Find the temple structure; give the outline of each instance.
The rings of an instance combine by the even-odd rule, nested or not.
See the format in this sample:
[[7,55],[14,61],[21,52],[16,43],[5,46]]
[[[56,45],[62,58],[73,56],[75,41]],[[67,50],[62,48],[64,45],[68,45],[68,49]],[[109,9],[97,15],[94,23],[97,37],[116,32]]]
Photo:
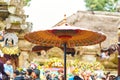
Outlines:
[[[34,45],[30,43],[24,39],[24,35],[32,30],[32,23],[28,22],[26,22],[26,18],[29,17],[29,16],[25,14],[23,9],[26,4],[25,0],[0,0],[0,61],[1,59],[4,63],[7,59],[11,58],[13,62],[14,67],[28,67],[29,63],[33,61],[44,62],[51,57],[58,57],[63,58],[63,53],[62,49],[54,47],[49,50],[45,48],[45,50],[42,50],[43,47],[42,46],[38,45]],[[117,42],[117,27],[120,26],[120,15],[118,12],[114,13],[108,12],[99,12],[83,11],[79,11],[68,17],[67,18],[67,22],[71,25],[89,29],[97,31],[101,31],[105,33],[107,37],[107,40],[104,42],[100,44],[98,44],[88,48],[82,47],[75,47],[75,56],[73,57],[70,56],[72,55],[67,55],[70,59],[79,58],[79,56],[84,55],[88,57],[86,54],[89,54],[89,56],[94,56],[94,60],[96,60],[95,58],[95,54],[97,54],[100,49],[108,46],[113,43]],[[64,23],[64,20],[62,20],[55,25],[53,27],[61,25]],[[41,49],[38,48],[42,47]],[[82,57],[85,58],[86,60],[86,57]],[[37,48],[35,47],[37,46]],[[96,48],[98,49],[95,49]]]
[[[25,47],[24,36],[24,34],[31,31],[32,27],[32,23],[28,22],[26,22],[26,17],[27,19],[28,15],[25,15],[23,7],[27,5],[26,4],[25,0],[0,0],[0,29],[1,35],[0,33],[1,39],[1,43],[0,41],[1,47],[1,54],[5,54],[0,57],[0,58],[4,63],[7,59],[11,59],[13,63],[14,67],[15,68],[19,66],[20,66],[21,61],[25,60],[23,59],[25,55],[24,53],[26,45]],[[28,44],[27,46],[29,47]]]

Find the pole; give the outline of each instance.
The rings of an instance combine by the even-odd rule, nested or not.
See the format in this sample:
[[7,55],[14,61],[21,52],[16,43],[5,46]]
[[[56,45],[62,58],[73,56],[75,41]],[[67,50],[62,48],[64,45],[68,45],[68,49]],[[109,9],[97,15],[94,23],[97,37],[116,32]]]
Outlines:
[[64,80],[66,80],[66,43],[64,43]]
[[118,38],[118,76],[120,76],[120,35]]

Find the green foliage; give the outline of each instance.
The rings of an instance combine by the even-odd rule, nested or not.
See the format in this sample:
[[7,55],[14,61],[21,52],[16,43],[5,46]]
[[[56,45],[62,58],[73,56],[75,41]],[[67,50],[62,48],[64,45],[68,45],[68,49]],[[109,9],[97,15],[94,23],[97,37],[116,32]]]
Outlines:
[[30,6],[30,1],[32,0],[24,0],[26,6]]
[[99,11],[107,11],[112,12],[116,11],[115,7],[116,9],[116,2],[117,4],[118,0],[85,0],[86,6],[88,9],[88,10]]

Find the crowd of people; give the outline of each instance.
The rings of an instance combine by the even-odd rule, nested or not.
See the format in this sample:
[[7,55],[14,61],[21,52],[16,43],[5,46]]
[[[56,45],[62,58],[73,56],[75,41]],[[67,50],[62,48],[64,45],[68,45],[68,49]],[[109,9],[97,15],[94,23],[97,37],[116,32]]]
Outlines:
[[13,67],[11,61],[12,60],[7,60],[5,64],[4,63],[0,63],[0,80],[40,80],[40,69],[39,71],[36,67],[35,69],[29,68],[25,70],[27,71],[20,71],[16,69],[17,70],[13,69]]
[[[13,69],[13,67],[11,61],[12,60],[7,60],[6,63],[0,63],[0,80],[64,80],[64,77],[63,73],[64,75],[63,71],[64,73],[63,69],[57,70],[53,70],[55,71],[47,69],[43,68],[39,69],[37,68],[39,67],[34,64],[32,64],[26,69],[21,70],[15,69],[17,70]],[[118,80],[120,79],[116,79],[120,77],[116,77],[116,75],[113,75],[109,72],[108,72],[105,74],[103,70],[99,69],[99,66],[97,70],[96,69],[94,73],[89,70],[74,72],[76,71],[68,72],[67,73],[67,80]],[[68,69],[67,71],[69,71]]]
[[7,60],[6,63],[0,63],[0,80],[64,80],[63,77],[63,75],[60,75],[60,74],[64,72],[59,72],[59,76],[59,77],[54,73],[53,72],[51,76],[51,72],[49,70],[43,71],[39,70],[36,65],[32,63],[27,69],[20,70],[18,69],[14,69],[12,65],[11,60]]

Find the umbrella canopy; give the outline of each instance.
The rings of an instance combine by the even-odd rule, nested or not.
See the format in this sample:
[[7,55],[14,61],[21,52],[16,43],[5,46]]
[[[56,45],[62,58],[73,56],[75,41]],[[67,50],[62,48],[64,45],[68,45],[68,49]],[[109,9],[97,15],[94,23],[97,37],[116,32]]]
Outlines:
[[77,27],[67,26],[58,26],[60,27],[55,27],[47,30],[43,30],[30,33],[29,33],[25,35],[25,39],[26,39],[31,42],[35,44],[38,44],[42,46],[51,46],[64,47],[62,46],[65,42],[67,46],[67,47],[71,48],[69,47],[80,46],[86,46],[96,44],[101,42],[105,40],[106,38],[106,37],[103,33],[99,32],[92,31],[85,29]]
[[66,56],[67,48],[69,48],[77,46],[86,46],[95,44],[100,43],[106,39],[106,37],[103,33],[99,32],[92,31],[85,29],[77,27],[69,26],[68,25],[68,24],[63,25],[65,26],[60,26],[52,28],[45,30],[38,31],[29,33],[24,36],[26,40],[27,40],[32,43],[41,45],[42,46],[51,46],[64,47],[64,79],[66,80]]

